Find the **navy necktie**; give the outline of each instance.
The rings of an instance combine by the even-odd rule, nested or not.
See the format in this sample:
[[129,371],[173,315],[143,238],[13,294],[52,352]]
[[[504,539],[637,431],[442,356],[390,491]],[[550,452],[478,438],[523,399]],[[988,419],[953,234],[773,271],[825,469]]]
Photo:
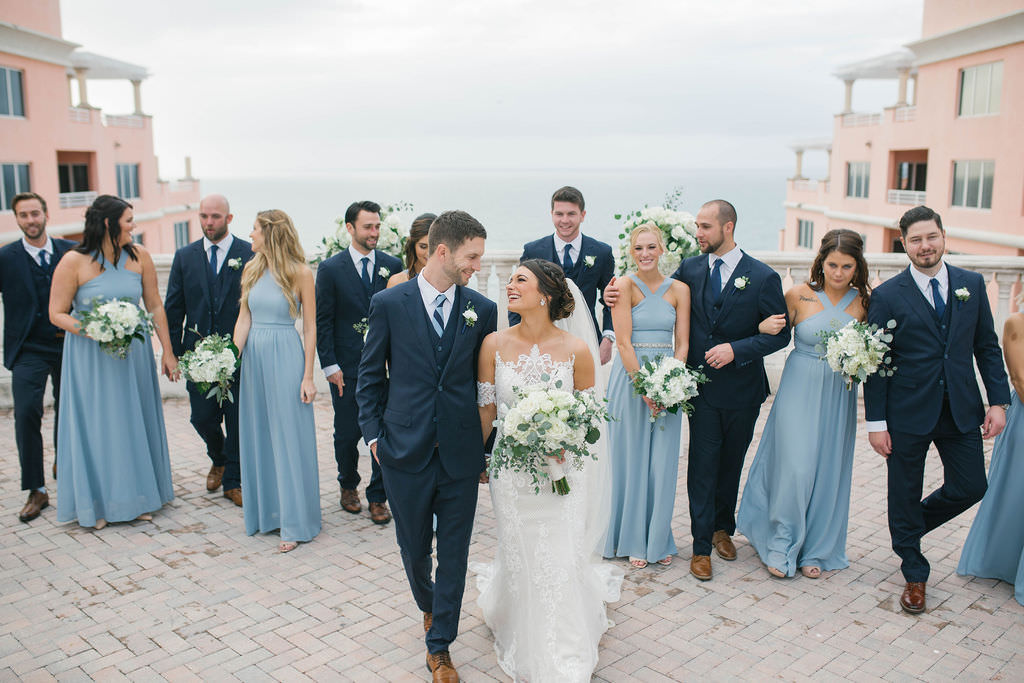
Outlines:
[[362,266],[361,277],[365,290],[369,294],[372,288],[371,280],[368,268],[369,266],[369,258],[364,256],[361,259]]
[[573,261],[571,260],[570,253],[571,245],[567,243],[564,247],[563,254],[562,267],[564,272],[567,273],[573,268]]
[[49,268],[48,258],[47,257],[48,255],[46,251],[41,249],[39,252],[39,262],[42,268],[47,269]]
[[217,258],[218,246],[215,244],[210,247],[210,267],[212,275],[216,277],[218,273],[217,272],[218,261]]
[[443,314],[443,308],[446,301],[446,298],[444,294],[439,294],[435,299],[434,304],[435,306],[432,318],[433,325],[439,337],[443,336],[443,333],[445,325]]
[[710,279],[710,285],[712,292],[713,300],[717,302],[722,292],[722,281],[720,269],[722,265],[723,261],[721,258],[716,258],[713,264]]
[[933,277],[930,281],[931,289],[935,311],[939,319],[943,317],[945,310],[945,303],[940,292],[938,280]]

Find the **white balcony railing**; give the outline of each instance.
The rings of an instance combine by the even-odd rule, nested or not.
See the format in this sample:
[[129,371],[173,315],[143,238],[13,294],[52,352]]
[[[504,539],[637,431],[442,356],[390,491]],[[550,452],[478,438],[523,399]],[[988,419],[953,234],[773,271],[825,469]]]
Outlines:
[[792,188],[794,191],[811,192],[817,192],[819,187],[820,181],[814,180],[794,180],[792,183]]
[[59,202],[60,208],[64,209],[69,208],[86,207],[90,206],[97,196],[97,191],[86,191],[82,192],[59,193]]
[[69,107],[69,121],[77,123],[91,123],[91,110],[86,108],[73,107]]
[[887,202],[891,204],[916,206],[925,204],[926,193],[923,191],[913,191],[893,189],[888,190]]
[[842,127],[859,127],[879,125],[882,121],[882,114],[878,113],[860,114],[851,113],[842,116]]
[[145,128],[145,121],[144,117],[133,115],[104,115],[103,118],[104,125],[110,127],[135,128]]
[[905,106],[894,109],[893,116],[895,122],[908,122],[916,120],[916,106]]

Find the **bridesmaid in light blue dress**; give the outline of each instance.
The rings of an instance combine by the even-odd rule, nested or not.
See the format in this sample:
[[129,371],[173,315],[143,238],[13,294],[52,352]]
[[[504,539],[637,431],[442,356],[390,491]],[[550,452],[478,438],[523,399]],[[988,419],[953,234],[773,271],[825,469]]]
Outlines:
[[[821,571],[847,568],[846,542],[857,413],[857,387],[848,388],[843,377],[831,369],[815,347],[822,342],[817,333],[858,320],[865,320],[868,294],[867,271],[861,236],[851,230],[833,230],[825,234],[811,270],[811,281],[794,287],[786,293],[787,310],[794,325],[795,348],[789,355],[755,457],[750,468],[737,519],[738,530],[746,536],[774,577],[792,577],[798,568],[807,578],[819,578]],[[776,333],[783,323],[777,316],[762,323],[761,332]]]
[[71,310],[78,314],[89,309],[93,298],[143,300],[152,316],[163,351],[162,369],[171,379],[177,376],[177,360],[173,357],[153,261],[144,247],[130,243],[134,222],[132,205],[117,197],[102,194],[87,211],[82,244],[62,259],[55,270],[50,305],[51,321],[66,332],[62,365],[58,439],[58,522],[77,521],[83,527],[103,528],[109,522],[152,519],[150,514],[174,498],[164,420],[151,339],[133,341],[126,359],[113,358],[101,349],[98,342],[85,336]]
[[1024,497],[1024,313],[1014,313],[1006,322],[1003,335],[1005,359],[1014,390],[1011,394],[1011,402],[1007,412],[1005,430],[996,437],[990,466],[988,487],[967,538],[957,570],[957,574],[999,579],[1015,586],[1015,599],[1024,606],[1024,522],[1021,515],[1021,502]]
[[638,271],[617,281],[624,301],[630,301],[630,307],[618,306],[612,309],[618,355],[613,364],[607,393],[609,411],[613,419],[608,428],[612,483],[611,516],[604,552],[605,557],[628,557],[632,566],[643,569],[651,561],[667,566],[677,551],[671,527],[678,473],[682,412],[665,414],[652,423],[649,419],[656,408],[649,400],[634,393],[631,376],[643,362],[662,356],[671,356],[685,361],[688,349],[690,302],[689,286],[659,273],[658,264],[664,248],[660,230],[650,223],[635,227],[630,235],[631,255]]
[[[315,350],[315,306],[314,281],[290,218],[280,210],[259,212],[251,236],[254,257],[242,273],[242,300],[233,340],[242,352],[239,386],[239,436],[244,518],[247,534],[280,530],[279,552],[291,552],[299,542],[311,541],[321,530],[318,466],[312,401],[316,392],[313,382],[313,358]],[[295,331],[295,319],[302,310],[303,337]]]

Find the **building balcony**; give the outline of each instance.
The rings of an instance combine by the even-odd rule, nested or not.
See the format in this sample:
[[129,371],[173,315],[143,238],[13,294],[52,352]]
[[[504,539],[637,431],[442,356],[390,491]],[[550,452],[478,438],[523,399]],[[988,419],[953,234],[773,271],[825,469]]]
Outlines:
[[69,120],[74,123],[90,123],[92,119],[92,109],[84,107],[69,107]]
[[103,125],[109,127],[132,128],[137,128],[141,129],[146,127],[146,117],[138,115],[102,115]]
[[864,127],[880,125],[883,119],[882,113],[848,113],[841,115],[841,124],[843,128],[854,127]]
[[893,116],[893,121],[898,123],[903,122],[910,122],[916,120],[916,106],[901,106],[892,108]]
[[893,189],[888,189],[887,202],[890,204],[912,206],[916,206],[925,204],[926,196],[926,192],[922,191],[916,191]]
[[81,192],[59,193],[59,206],[63,209],[85,207],[89,207],[99,194],[95,191],[85,191]]

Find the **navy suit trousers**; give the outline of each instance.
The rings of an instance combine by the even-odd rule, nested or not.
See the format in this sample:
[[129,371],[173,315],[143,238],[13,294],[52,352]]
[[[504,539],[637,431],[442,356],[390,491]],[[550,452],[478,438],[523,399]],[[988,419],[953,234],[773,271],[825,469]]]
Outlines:
[[225,398],[220,407],[215,399],[205,397],[191,381],[187,383],[191,409],[191,423],[205,443],[212,465],[225,468],[222,483],[225,491],[241,487],[238,436],[238,384],[239,374],[236,370],[234,381],[230,389],[236,401],[232,402]]
[[[341,488],[356,490],[361,480],[358,470],[358,444],[362,436],[358,420],[358,407],[356,401],[356,372],[343,374],[347,379],[343,394],[339,397],[337,389],[334,385],[328,385],[334,409],[334,450],[338,471],[338,480]],[[383,503],[387,501],[380,466],[375,459],[371,457],[371,478],[366,490],[367,501]]]
[[54,420],[53,441],[56,446],[57,439],[59,395],[62,353],[60,349],[47,352],[22,349],[12,367],[12,389],[15,417],[15,434],[21,469],[22,490],[35,490],[45,486],[43,458],[43,441],[41,431],[46,380],[49,376],[52,382],[55,413]]
[[[893,549],[902,559],[901,569],[907,582],[927,582],[931,567],[920,550],[922,536],[960,514],[982,499],[987,487],[981,432],[978,428],[965,432],[959,431],[951,413],[948,398],[943,403],[938,422],[930,434],[916,435],[890,430],[892,451],[888,459],[888,519]],[[924,471],[927,452],[932,442],[936,446],[943,468],[943,484],[922,500]]]

